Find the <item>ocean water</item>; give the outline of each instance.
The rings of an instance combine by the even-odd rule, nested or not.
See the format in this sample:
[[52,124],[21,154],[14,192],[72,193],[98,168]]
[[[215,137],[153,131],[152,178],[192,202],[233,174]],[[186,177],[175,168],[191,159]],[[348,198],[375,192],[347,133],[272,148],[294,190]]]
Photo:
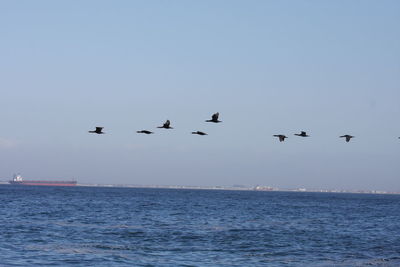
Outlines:
[[275,192],[151,189],[83,187],[24,187],[0,185],[0,266],[216,266],[400,266],[400,195],[387,195]]

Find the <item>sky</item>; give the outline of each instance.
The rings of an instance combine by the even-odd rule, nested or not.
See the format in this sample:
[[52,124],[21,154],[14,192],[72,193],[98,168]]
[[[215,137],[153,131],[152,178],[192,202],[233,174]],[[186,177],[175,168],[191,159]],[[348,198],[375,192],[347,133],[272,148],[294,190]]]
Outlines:
[[[400,1],[312,1],[164,1],[10,1],[0,1],[0,180],[8,180],[17,172],[27,179],[77,179],[79,183],[155,185],[187,185],[200,186],[261,185],[285,188],[368,190],[400,191],[400,16]],[[222,123],[214,124],[204,122],[219,111]],[[156,129],[168,118],[174,130]],[[104,126],[105,135],[88,134],[97,126]],[[354,139],[347,143],[338,137],[345,134],[355,135]],[[281,144],[273,134],[286,134],[289,138]],[[307,138],[293,136],[303,130],[311,135]],[[153,135],[136,134],[143,129],[155,131]],[[207,132],[208,136],[191,135],[196,130]]]

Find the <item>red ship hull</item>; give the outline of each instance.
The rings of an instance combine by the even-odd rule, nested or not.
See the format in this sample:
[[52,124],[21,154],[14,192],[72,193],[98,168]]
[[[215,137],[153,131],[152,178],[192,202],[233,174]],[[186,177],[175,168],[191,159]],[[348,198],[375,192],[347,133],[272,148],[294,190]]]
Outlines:
[[75,181],[41,181],[29,180],[26,180],[22,181],[9,181],[10,184],[15,185],[34,186],[76,186],[77,182]]

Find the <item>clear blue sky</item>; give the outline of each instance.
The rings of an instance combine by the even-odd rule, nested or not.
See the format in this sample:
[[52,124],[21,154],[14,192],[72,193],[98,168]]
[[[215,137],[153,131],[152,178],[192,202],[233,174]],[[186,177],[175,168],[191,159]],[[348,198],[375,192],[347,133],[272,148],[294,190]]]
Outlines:
[[[83,183],[115,183],[177,185],[268,185],[282,188],[375,189],[400,191],[400,78],[400,1],[96,1],[10,1],[0,1],[0,178],[6,180],[18,171],[26,178],[74,178]],[[218,110],[222,124],[210,124],[203,122]],[[169,118],[175,130],[155,129]],[[87,134],[96,126],[104,126],[105,135]],[[271,135],[281,133],[288,135],[288,140],[281,144]],[[305,139],[292,135],[302,130],[308,131],[312,137]],[[156,134],[150,136],[135,134],[142,129],[155,130]],[[348,133],[355,137],[349,144],[337,137]],[[204,130],[209,136],[190,135],[193,130]]]

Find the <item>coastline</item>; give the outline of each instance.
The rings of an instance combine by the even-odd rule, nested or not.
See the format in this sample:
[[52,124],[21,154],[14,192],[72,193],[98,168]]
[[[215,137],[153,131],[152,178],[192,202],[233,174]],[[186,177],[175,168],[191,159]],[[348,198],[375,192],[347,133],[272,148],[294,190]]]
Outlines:
[[[178,185],[146,185],[124,184],[112,184],[90,183],[77,183],[76,186],[79,187],[102,187],[125,188],[137,188],[160,189],[171,189],[194,190],[210,190],[233,191],[248,191],[271,192],[301,192],[308,193],[312,192],[317,193],[338,193],[361,194],[390,194],[395,195],[400,194],[400,192],[392,192],[381,190],[350,190],[328,189],[323,189],[289,188],[278,188],[266,186],[200,186]],[[0,181],[0,185],[12,185],[7,181]]]

